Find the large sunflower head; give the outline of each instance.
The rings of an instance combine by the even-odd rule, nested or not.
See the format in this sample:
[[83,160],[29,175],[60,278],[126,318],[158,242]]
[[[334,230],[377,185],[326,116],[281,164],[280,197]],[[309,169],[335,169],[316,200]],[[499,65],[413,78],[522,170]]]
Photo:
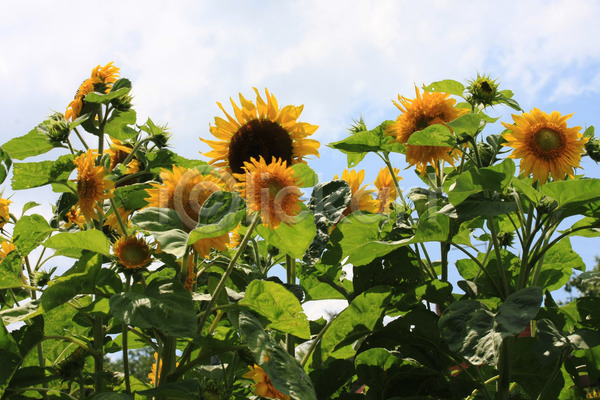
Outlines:
[[2,229],[6,223],[10,220],[9,207],[9,205],[13,202],[11,201],[6,199],[0,198],[0,229]]
[[281,222],[291,223],[293,217],[299,214],[301,210],[300,199],[302,193],[298,187],[300,183],[292,168],[288,166],[286,161],[273,157],[268,165],[262,155],[258,161],[254,158],[244,164],[245,174],[235,174],[240,182],[241,194],[247,201],[248,208],[257,211],[262,211],[262,222],[264,226],[269,226],[274,229],[278,227]]
[[378,205],[372,195],[375,191],[372,189],[367,189],[367,185],[361,186],[365,176],[365,171],[361,169],[358,173],[354,170],[344,170],[340,178],[335,174],[334,179],[341,179],[345,181],[350,185],[351,193],[351,204],[343,211],[343,216],[346,216],[353,212],[358,210],[363,211],[372,212],[374,213],[378,211]]
[[[162,183],[151,183],[152,188],[147,190],[148,207],[158,207],[169,208],[177,211],[187,231],[191,231],[197,226],[200,209],[209,196],[215,192],[227,190],[227,184],[222,177],[213,172],[205,175],[196,169],[188,169],[178,166],[174,166],[172,171],[163,169],[160,175]],[[211,247],[223,252],[229,242],[229,233],[217,237],[201,239],[192,246],[201,257],[208,257]]]
[[588,138],[584,138],[580,131],[580,126],[568,128],[566,122],[573,114],[562,116],[557,110],[548,115],[535,107],[531,112],[520,115],[512,115],[515,124],[501,123],[510,131],[502,135],[507,142],[502,145],[514,148],[509,158],[520,158],[520,173],[527,175],[533,174],[533,182],[538,181],[543,185],[547,180],[550,173],[555,180],[561,180],[567,177],[574,178],[574,169],[580,167],[581,156]]
[[113,251],[117,260],[120,265],[129,270],[136,270],[147,266],[151,260],[152,250],[146,241],[142,238],[134,236],[121,236],[113,246]]
[[[390,203],[394,201],[398,196],[393,177],[387,167],[383,167],[379,172],[374,183],[374,184],[377,189],[377,193],[378,213],[389,213],[390,209]],[[393,168],[395,177],[397,181],[402,179],[399,175],[399,169]]]
[[401,112],[394,123],[388,126],[385,133],[395,138],[393,140],[406,145],[406,160],[411,166],[415,165],[421,174],[425,173],[428,163],[436,169],[436,161],[444,160],[453,165],[455,160],[459,156],[459,152],[449,147],[435,146],[420,146],[407,144],[408,140],[413,133],[424,129],[431,125],[447,123],[468,112],[466,109],[455,108],[456,100],[449,98],[450,94],[438,92],[428,92],[420,93],[419,89],[415,86],[416,99],[409,99],[402,96],[398,96],[399,103],[393,102]]
[[250,371],[241,377],[252,380],[256,383],[252,384],[254,394],[263,397],[272,399],[289,400],[290,398],[289,396],[282,393],[275,388],[272,383],[270,379],[263,369],[259,365],[255,364],[252,366],[248,366]]
[[307,123],[297,121],[304,107],[289,105],[280,109],[275,96],[265,90],[266,103],[255,88],[257,98],[256,105],[252,102],[247,100],[240,94],[241,109],[231,100],[234,116],[230,115],[221,104],[217,103],[228,119],[215,117],[215,126],[210,126],[210,131],[219,141],[200,139],[208,144],[213,150],[203,154],[213,159],[209,163],[216,166],[225,167],[234,173],[241,174],[246,162],[250,162],[253,157],[256,161],[261,157],[266,160],[280,159],[290,165],[303,161],[303,157],[309,155],[319,155],[318,150],[320,142],[306,138],[313,134],[318,127]]
[[114,62],[110,62],[103,67],[99,65],[95,67],[92,71],[90,78],[86,79],[80,86],[77,91],[74,100],[71,101],[67,107],[65,114],[65,118],[72,121],[76,119],[79,115],[83,106],[85,96],[90,93],[95,91],[103,93],[108,93],[114,82],[118,79],[119,73],[119,68],[112,65]]
[[77,191],[79,198],[79,207],[83,215],[89,220],[96,218],[95,211],[101,211],[100,202],[113,196],[112,191],[114,187],[114,182],[106,178],[106,171],[104,166],[96,166],[95,162],[97,154],[94,150],[88,149],[88,151],[76,157],[74,161],[78,171],[77,184]]

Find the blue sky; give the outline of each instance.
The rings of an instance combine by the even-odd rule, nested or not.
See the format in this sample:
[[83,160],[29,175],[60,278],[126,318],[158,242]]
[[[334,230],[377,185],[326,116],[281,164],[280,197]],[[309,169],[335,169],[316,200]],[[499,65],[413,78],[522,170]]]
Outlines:
[[[537,107],[547,112],[575,113],[568,125],[599,125],[600,59],[600,23],[600,3],[592,0],[483,2],[479,1],[288,1],[101,1],[31,1],[5,3],[0,18],[0,91],[0,143],[26,133],[54,110],[63,112],[77,88],[94,66],[112,61],[121,68],[121,75],[132,80],[138,122],[143,123],[149,115],[156,123],[167,123],[174,134],[174,150],[189,158],[203,158],[198,152],[209,150],[197,137],[210,137],[208,126],[221,113],[215,102],[227,103],[230,97],[236,98],[239,92],[252,99],[252,87],[271,90],[282,104],[305,104],[300,120],[321,126],[314,137],[322,143],[320,159],[309,162],[325,181],[345,169],[345,156],[324,145],[343,138],[352,120],[362,115],[370,127],[397,116],[398,110],[391,102],[400,94],[413,98],[415,86],[447,78],[465,82],[482,72],[500,80],[502,89],[511,89],[525,111]],[[587,263],[592,264],[598,240],[573,238],[574,246]],[[372,181],[381,166],[375,157],[369,157],[358,167],[367,169],[367,180]],[[411,170],[402,171],[406,190],[420,184]],[[490,113],[508,123],[511,110],[500,106]],[[584,162],[586,176],[600,177],[600,169],[594,163]],[[15,193],[14,200],[22,203],[35,192]],[[397,156],[396,166],[404,170],[406,164]],[[502,128],[489,127],[487,133],[498,133]],[[5,195],[12,193],[5,182]]]

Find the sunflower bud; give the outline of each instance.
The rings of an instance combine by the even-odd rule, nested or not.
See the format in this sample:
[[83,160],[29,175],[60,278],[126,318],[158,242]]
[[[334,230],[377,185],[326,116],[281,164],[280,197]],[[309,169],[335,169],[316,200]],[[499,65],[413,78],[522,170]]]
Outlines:
[[220,384],[211,379],[203,385],[201,397],[202,400],[223,400],[227,398],[225,394],[226,391],[224,387]]
[[469,85],[467,88],[468,96],[467,98],[469,103],[473,105],[481,105],[485,107],[493,104],[494,101],[498,100],[498,84],[488,76],[481,76],[478,74],[476,79],[472,81],[469,81]]
[[514,241],[514,233],[512,232],[499,232],[497,236],[500,246],[505,247],[511,247]]
[[74,380],[75,378],[79,377],[84,366],[85,362],[86,352],[79,346],[75,351],[68,356],[56,366],[57,373],[62,379],[64,381]]
[[70,126],[68,122],[62,113],[54,113],[46,120],[41,123],[37,128],[48,137],[51,142],[57,144],[62,143],[66,141],[70,132]]
[[585,148],[589,157],[596,162],[600,162],[600,140],[599,140],[595,138],[591,138],[585,145]]
[[132,105],[132,101],[133,97],[127,94],[127,95],[122,96],[114,99],[110,102],[113,107],[117,110],[123,112],[128,111],[131,109]]
[[368,129],[366,125],[362,116],[360,116],[358,120],[354,119],[352,124],[348,130],[351,134],[355,134],[362,131],[367,131]]
[[550,197],[544,196],[543,196],[540,201],[538,206],[537,207],[538,212],[542,214],[549,214],[553,212],[558,206],[558,202],[554,199]]

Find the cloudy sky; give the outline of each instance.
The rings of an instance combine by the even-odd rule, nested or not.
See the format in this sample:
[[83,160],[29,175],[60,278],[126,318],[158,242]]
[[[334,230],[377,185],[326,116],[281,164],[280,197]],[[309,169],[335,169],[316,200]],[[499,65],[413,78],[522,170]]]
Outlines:
[[[321,126],[314,137],[322,142],[321,159],[309,163],[326,180],[345,168],[345,156],[324,145],[343,138],[352,120],[362,115],[370,127],[397,116],[398,110],[391,102],[400,94],[414,97],[414,86],[449,78],[464,82],[482,72],[500,80],[502,89],[512,89],[522,107],[528,111],[535,106],[547,112],[575,113],[568,123],[584,127],[599,124],[600,60],[600,2],[590,0],[490,1],[303,1],[119,1],[105,0],[100,2],[28,0],[3,4],[0,20],[0,122],[0,143],[26,133],[53,111],[64,111],[77,88],[95,66],[113,61],[134,84],[135,106],[140,124],[149,116],[157,123],[167,123],[174,134],[174,150],[189,158],[202,158],[198,152],[209,150],[197,137],[209,137],[208,126],[220,112],[215,102],[225,103],[240,92],[252,99],[253,87],[270,89],[281,104],[305,105],[300,120]],[[592,241],[573,239],[588,264],[593,262]],[[367,157],[363,167],[371,181],[380,167],[375,158]],[[405,189],[418,184],[411,169],[403,171]],[[584,164],[586,175],[600,178],[600,168],[589,162]],[[510,109],[499,107],[491,113],[510,122]],[[407,167],[400,158],[394,160],[401,169]],[[487,133],[498,133],[500,128],[491,127]],[[30,194],[14,195],[17,200]],[[11,191],[5,182],[5,194]]]

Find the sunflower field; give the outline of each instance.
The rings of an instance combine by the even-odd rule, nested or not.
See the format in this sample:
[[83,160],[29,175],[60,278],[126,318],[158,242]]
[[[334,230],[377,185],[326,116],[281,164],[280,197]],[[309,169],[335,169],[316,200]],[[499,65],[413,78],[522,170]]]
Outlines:
[[[139,122],[132,104],[132,85],[112,63],[94,68],[63,113],[54,113],[25,135],[8,140],[0,146],[0,182],[14,190],[37,189],[41,195],[18,207],[8,198],[0,198],[0,399],[296,399],[580,399],[597,397],[600,374],[600,297],[584,296],[565,304],[555,299],[577,269],[581,281],[597,282],[600,273],[589,271],[570,243],[578,237],[600,237],[600,180],[582,175],[581,157],[600,160],[600,145],[592,127],[569,126],[569,114],[522,109],[511,93],[485,74],[465,83],[447,79],[415,88],[414,97],[397,96],[398,116],[371,128],[356,120],[346,138],[328,145],[347,155],[348,170],[334,172],[332,180],[320,182],[309,160],[319,156],[320,143],[311,137],[319,127],[300,120],[303,106],[281,105],[268,89],[219,107],[223,111],[200,139],[211,148],[198,159],[186,159],[169,149],[170,130],[150,120]],[[337,313],[311,321],[304,312],[305,302],[343,300],[348,305]],[[129,354],[137,349],[151,349],[155,364],[141,376],[132,374]],[[355,168],[371,152],[380,158],[381,168],[372,186],[365,183],[365,171]],[[402,192],[400,171],[409,168],[419,175],[423,186]],[[57,199],[49,216],[35,213],[41,199],[50,191]],[[511,110],[513,120],[499,121],[485,113],[493,107]],[[450,262],[451,249],[462,256]]]

